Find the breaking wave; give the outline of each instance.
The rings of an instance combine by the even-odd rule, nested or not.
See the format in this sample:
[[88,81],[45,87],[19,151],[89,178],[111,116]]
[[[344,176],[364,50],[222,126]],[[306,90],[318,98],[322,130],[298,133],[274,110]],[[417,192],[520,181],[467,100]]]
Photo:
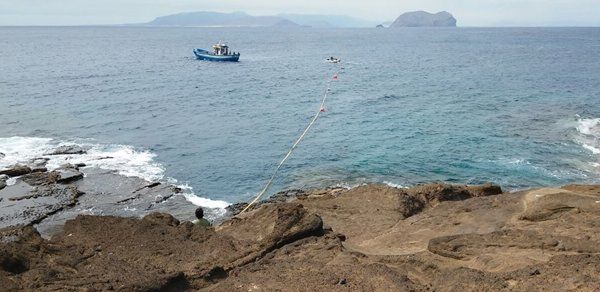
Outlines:
[[[148,181],[166,181],[175,185],[178,180],[164,177],[165,168],[154,160],[157,155],[147,150],[140,149],[127,145],[93,143],[89,140],[61,141],[49,138],[29,137],[9,137],[0,139],[0,169],[19,163],[26,164],[41,158],[48,159],[46,167],[49,171],[68,163],[74,164],[83,163],[88,167],[92,167],[112,171],[124,176],[141,178]],[[180,187],[187,192],[184,196],[191,204],[214,209],[224,209],[229,203],[222,201],[216,201],[194,195],[191,187],[184,185]],[[85,154],[48,155],[60,146],[74,146],[78,146],[86,150]]]
[[584,148],[588,150],[594,154],[600,154],[600,118],[592,118],[588,119],[579,119],[576,128],[580,135],[577,140]]
[[594,161],[589,162],[589,163],[583,167],[596,174],[600,173],[600,118],[578,118],[576,127],[577,133],[574,140],[578,144],[591,154],[592,157],[594,157]]

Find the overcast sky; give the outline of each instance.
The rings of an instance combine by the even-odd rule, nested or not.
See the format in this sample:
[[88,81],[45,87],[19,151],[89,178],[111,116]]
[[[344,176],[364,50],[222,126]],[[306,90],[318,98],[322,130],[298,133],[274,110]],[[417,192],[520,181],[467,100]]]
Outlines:
[[406,11],[423,10],[434,12],[445,10],[451,12],[458,20],[460,26],[600,26],[600,0],[382,0],[217,0],[4,0],[0,0],[0,25],[70,25],[113,24],[147,22],[158,16],[189,11],[216,11],[223,12],[244,11],[254,15],[266,15],[280,13],[343,14],[381,22],[394,20],[397,16]]

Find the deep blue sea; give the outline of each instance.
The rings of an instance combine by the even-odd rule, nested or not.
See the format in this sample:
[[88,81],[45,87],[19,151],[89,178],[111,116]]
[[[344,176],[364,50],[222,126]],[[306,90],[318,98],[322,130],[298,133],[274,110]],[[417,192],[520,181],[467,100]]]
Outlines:
[[[1,27],[0,32],[0,153],[0,165],[6,165],[41,154],[48,147],[72,142],[89,146],[89,164],[117,170],[124,174],[167,180],[191,187],[197,196],[230,202],[245,201],[257,193],[318,108],[326,85],[337,67],[323,60],[331,55],[342,59],[344,69],[333,84],[325,111],[281,171],[269,193],[288,189],[381,182],[402,187],[432,181],[475,184],[491,181],[507,189],[558,185],[573,182],[600,182],[600,28],[313,29],[88,27]],[[240,63],[215,63],[193,59],[192,48],[208,48],[221,39],[242,55]]]

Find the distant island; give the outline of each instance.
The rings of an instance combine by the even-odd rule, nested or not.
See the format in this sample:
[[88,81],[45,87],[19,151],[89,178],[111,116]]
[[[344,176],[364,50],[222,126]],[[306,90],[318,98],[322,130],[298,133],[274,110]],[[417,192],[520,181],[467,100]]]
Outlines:
[[242,12],[227,13],[211,12],[188,12],[158,17],[152,21],[143,25],[160,26],[188,26],[211,27],[260,27],[281,25],[286,26],[295,26],[296,24],[283,18],[274,16],[252,16]]
[[198,12],[188,12],[169,15],[158,17],[148,23],[131,24],[139,26],[177,26],[200,27],[312,27],[320,28],[339,27],[379,27],[377,28],[387,27],[456,27],[457,20],[449,13],[444,11],[434,14],[423,11],[408,12],[401,15],[393,22],[376,22],[348,16],[340,15],[317,15],[295,14],[280,14],[269,16],[255,16],[242,12],[225,13],[217,12],[200,11]]
[[453,15],[445,11],[434,14],[423,11],[417,11],[413,12],[408,12],[401,15],[389,26],[393,27],[456,27],[457,21],[453,16]]
[[202,12],[188,12],[158,17],[150,22],[135,25],[160,26],[186,26],[209,27],[313,27],[373,27],[378,23],[370,21],[352,17],[340,15],[315,15],[293,14],[280,14],[272,16],[254,16],[243,12],[225,13],[200,11]]

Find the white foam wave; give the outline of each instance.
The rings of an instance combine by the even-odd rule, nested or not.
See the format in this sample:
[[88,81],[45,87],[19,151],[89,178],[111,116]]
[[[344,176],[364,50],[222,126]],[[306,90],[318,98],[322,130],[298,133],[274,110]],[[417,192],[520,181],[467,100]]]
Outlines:
[[9,178],[7,181],[6,179],[6,184],[7,186],[11,186],[15,184],[16,184],[17,180],[17,178],[16,177],[13,177]]
[[360,183],[358,184],[351,184],[347,182],[340,182],[335,184],[331,187],[337,188],[350,189],[357,187],[361,185]]
[[591,118],[585,119],[579,118],[577,124],[576,129],[580,135],[574,140],[579,144],[585,149],[591,152],[595,155],[600,154],[600,118]]
[[582,143],[582,147],[590,151],[594,154],[600,154],[600,149],[592,146],[591,145],[583,144]]
[[186,193],[185,192],[184,197],[193,204],[199,206],[215,209],[223,209],[230,205],[229,203],[224,201],[218,200],[213,200],[197,196],[192,193]]
[[582,164],[581,168],[589,173],[593,173],[597,180],[600,173],[600,118],[582,118],[577,115],[577,123],[575,127],[577,134],[573,137],[574,142],[580,145],[585,150],[590,152],[594,161],[590,161],[586,163]]
[[578,132],[584,135],[591,136],[598,138],[600,138],[600,118],[592,118],[590,119],[579,119],[576,128]]
[[574,174],[571,171],[562,169],[554,169],[548,168],[536,163],[533,163],[526,159],[522,158],[511,158],[506,157],[502,158],[499,158],[495,160],[485,160],[488,162],[501,165],[505,168],[511,169],[515,171],[524,171],[528,173],[536,173],[556,178],[557,179],[562,179],[570,176]]
[[[165,168],[154,160],[157,155],[147,150],[137,149],[128,145],[106,144],[93,143],[88,140],[59,141],[51,138],[27,137],[9,137],[0,139],[0,161],[0,169],[17,164],[29,164],[33,159],[40,158],[49,159],[46,164],[47,170],[53,170],[67,163],[75,164],[83,163],[88,167],[92,167],[112,171],[124,176],[141,178],[148,181],[156,181],[165,180],[171,184],[176,185],[178,180],[164,176]],[[194,195],[192,188],[182,184],[181,188],[186,191],[185,198],[195,205],[215,209],[223,209],[230,204],[223,201],[216,201]],[[75,145],[86,149],[87,153],[83,154],[47,155],[59,146]]]
[[514,159],[510,159],[503,161],[507,164],[512,165],[528,165],[532,164],[528,161],[524,159],[520,158],[512,158]]
[[51,149],[48,144],[52,141],[52,139],[44,138],[22,137],[12,137],[8,138],[0,138],[0,153],[3,153],[3,157],[0,155],[0,168],[6,167],[14,164],[27,162],[31,159],[42,156],[46,152]]
[[[128,145],[98,144],[86,142],[66,141],[59,141],[49,138],[27,137],[12,137],[8,138],[0,138],[0,150],[5,156],[0,159],[0,168],[5,167],[19,163],[24,164],[28,164],[32,159],[44,157],[48,159],[46,166],[49,170],[55,169],[66,163],[76,164],[85,162],[86,166],[115,171],[121,175],[132,177],[138,177],[150,181],[161,180],[164,176],[164,168],[153,160],[156,155],[146,150],[137,150]],[[61,146],[69,146],[76,145],[88,150],[86,154],[46,155]]]
[[383,182],[383,183],[391,187],[401,189],[407,189],[408,187],[403,185],[390,182],[386,181]]

